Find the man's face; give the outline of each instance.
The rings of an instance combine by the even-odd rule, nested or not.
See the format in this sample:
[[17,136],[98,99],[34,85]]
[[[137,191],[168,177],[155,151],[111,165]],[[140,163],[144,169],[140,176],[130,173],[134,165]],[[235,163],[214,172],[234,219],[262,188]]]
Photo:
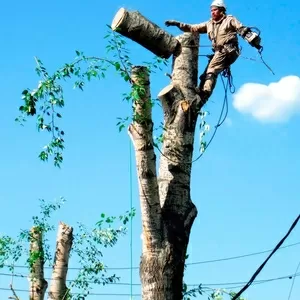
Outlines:
[[211,9],[211,16],[214,21],[216,21],[220,20],[223,15],[221,11],[218,7],[212,6]]

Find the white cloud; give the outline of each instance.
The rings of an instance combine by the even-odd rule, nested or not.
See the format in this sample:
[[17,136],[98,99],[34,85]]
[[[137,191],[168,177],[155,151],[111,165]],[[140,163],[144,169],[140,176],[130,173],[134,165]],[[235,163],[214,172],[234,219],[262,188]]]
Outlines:
[[286,121],[294,115],[300,113],[300,77],[291,75],[282,78],[277,82],[270,83],[269,85],[265,85],[256,83],[246,83],[234,94],[233,101],[233,105],[239,112],[252,115],[255,118],[261,121],[268,122],[281,122]]
[[227,117],[225,120],[224,124],[225,124],[229,127],[231,127],[233,124],[233,122],[231,118]]

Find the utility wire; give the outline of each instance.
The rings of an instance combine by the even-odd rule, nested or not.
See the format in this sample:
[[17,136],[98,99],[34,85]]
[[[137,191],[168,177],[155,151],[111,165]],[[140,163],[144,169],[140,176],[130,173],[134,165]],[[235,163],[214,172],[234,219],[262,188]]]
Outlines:
[[[202,288],[203,287],[218,286],[229,286],[225,288],[227,289],[231,288],[232,289],[244,286],[247,282],[243,281],[245,282],[232,282],[210,283],[201,283]],[[291,279],[300,276],[300,272],[299,272],[292,274],[273,278],[257,280],[253,282],[254,285],[267,283],[269,282],[287,279]],[[131,283],[115,282],[107,283],[107,285],[127,286],[131,286]],[[29,275],[19,274],[14,274],[14,277],[25,278],[29,277],[27,276]],[[188,284],[186,285],[192,287],[199,286],[199,283],[194,283],[192,284]],[[0,276],[5,276],[10,277],[11,275],[12,274],[4,273],[0,273]],[[139,283],[132,283],[132,285],[138,287],[142,285]],[[45,278],[45,280],[58,280],[60,279]],[[77,281],[69,279],[65,280],[68,282],[72,282]],[[94,281],[87,280],[88,283],[94,283]],[[234,285],[234,287],[230,286]]]
[[[127,296],[127,297],[131,295],[129,294],[125,294],[109,293],[88,293],[88,296]],[[24,292],[29,293],[29,290],[23,289],[13,289],[17,292]],[[11,289],[7,288],[0,288],[0,290],[5,291],[11,291]],[[81,295],[81,293],[72,293],[72,295]],[[142,296],[139,294],[135,294],[132,296]]]
[[[288,300],[290,300],[290,299],[293,289],[296,276],[296,275],[293,277],[293,279],[292,283],[289,293]],[[295,274],[297,274],[298,271],[300,266],[300,260],[296,269]]]
[[[202,264],[220,262],[222,261],[233,260],[248,257],[262,254],[267,253],[272,251],[274,249],[270,249],[268,250],[261,251],[259,252],[255,252],[247,254],[236,256],[211,260],[201,261],[189,263],[186,264],[188,265],[195,265]],[[295,246],[300,245],[300,241],[296,243],[290,244],[279,248],[279,250]]]
[[266,264],[273,255],[280,247],[286,239],[290,234],[294,228],[297,224],[300,218],[300,213],[291,226],[289,230],[286,234],[276,246],[274,249],[266,259],[256,271],[250,279],[248,283],[231,299],[233,300],[237,300],[245,290],[247,290],[262,270]]
[[[255,252],[247,254],[229,257],[221,258],[210,260],[198,261],[185,264],[187,265],[195,265],[212,263],[225,261],[239,259],[247,257],[254,256],[266,253],[273,251],[273,249],[268,249],[270,250],[259,251],[261,252]],[[280,250],[300,245],[300,241],[295,243],[289,244],[285,246],[280,247],[278,250]],[[105,269],[108,270],[127,270],[132,268],[129,267],[109,267]],[[3,266],[7,267],[22,268],[28,268],[28,266],[22,265],[12,265],[6,264]],[[81,270],[82,268],[75,267],[71,267],[67,269],[70,270]],[[45,269],[52,269],[52,267],[45,267]],[[139,269],[139,267],[133,267],[132,269]]]

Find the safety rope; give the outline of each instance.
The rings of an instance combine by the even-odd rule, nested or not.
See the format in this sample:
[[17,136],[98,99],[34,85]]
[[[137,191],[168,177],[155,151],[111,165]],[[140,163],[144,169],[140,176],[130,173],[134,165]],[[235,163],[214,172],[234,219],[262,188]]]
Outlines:
[[[130,222],[130,299],[132,300],[133,294],[133,230],[132,217],[131,215]],[[130,190],[130,210],[129,210],[131,213],[133,206],[133,189],[132,162],[132,144],[130,139],[129,142],[129,164],[130,164],[129,168],[130,174],[129,178]]]
[[274,76],[275,74],[268,64],[267,64],[263,58],[262,54],[263,48],[262,46],[260,50],[258,50],[258,52],[260,56],[260,58],[262,62],[270,71]]
[[[231,93],[235,93],[235,87],[233,83],[233,78],[230,67],[225,68],[221,74],[221,78],[225,94],[224,93],[224,98],[222,107],[221,112],[213,133],[203,152],[195,159],[191,162],[193,163],[199,160],[202,156],[213,140],[216,134],[217,130],[225,121],[227,117],[228,113],[228,87]],[[226,85],[223,78],[223,77],[228,79]],[[224,109],[226,109],[225,114],[223,117]]]

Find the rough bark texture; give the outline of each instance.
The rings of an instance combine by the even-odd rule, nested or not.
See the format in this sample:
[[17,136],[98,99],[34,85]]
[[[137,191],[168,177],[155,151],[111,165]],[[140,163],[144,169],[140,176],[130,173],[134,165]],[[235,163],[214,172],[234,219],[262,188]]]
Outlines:
[[30,232],[30,254],[29,252],[30,257],[29,262],[30,260],[30,270],[29,283],[30,285],[29,290],[30,296],[30,300],[43,300],[44,298],[45,292],[47,288],[47,282],[44,278],[44,252],[43,247],[42,232],[39,227],[33,227]]
[[136,157],[137,169],[139,184],[139,192],[142,215],[143,239],[143,253],[147,253],[161,246],[161,235],[160,231],[161,227],[161,212],[157,180],[156,161],[156,157],[154,152],[153,139],[153,127],[151,111],[151,104],[149,75],[146,67],[133,66],[132,73],[133,88],[137,93],[137,99],[135,99],[133,107],[134,109],[134,121],[129,128],[129,133],[132,139],[134,145]]
[[169,58],[174,52],[178,44],[178,40],[167,32],[162,29],[157,25],[147,19],[143,16],[137,11],[128,11],[122,7],[116,14],[111,25],[112,29],[117,31],[124,36],[131,39],[144,47],[156,55],[165,58]]
[[53,268],[50,288],[49,293],[49,299],[54,300],[58,300],[67,299],[67,291],[66,280],[67,276],[68,266],[70,251],[72,246],[73,238],[73,228],[61,222],[60,222],[58,230],[57,237],[56,249]]
[[134,117],[143,116],[135,119],[128,129],[135,147],[141,206],[143,231],[143,249],[140,268],[140,275],[142,283],[142,300],[179,300],[183,298],[183,279],[185,256],[192,224],[197,214],[197,210],[190,197],[190,183],[195,126],[197,121],[199,97],[194,93],[197,82],[198,49],[199,39],[198,35],[186,33],[178,37],[180,46],[174,56],[172,80],[171,84],[162,90],[159,95],[163,106],[165,129],[163,146],[158,179],[156,171],[156,159],[153,146],[152,129],[149,82],[148,74],[145,67],[134,67],[132,71],[132,77],[134,84],[133,89],[144,91],[134,103]]

